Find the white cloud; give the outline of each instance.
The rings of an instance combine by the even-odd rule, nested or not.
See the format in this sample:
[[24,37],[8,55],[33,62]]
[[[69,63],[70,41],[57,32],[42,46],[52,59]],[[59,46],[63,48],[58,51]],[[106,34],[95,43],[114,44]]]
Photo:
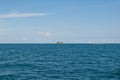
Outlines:
[[23,41],[27,41],[28,39],[24,37],[25,38],[20,39]]
[[0,18],[15,18],[26,17],[30,17],[39,16],[43,16],[47,14],[44,13],[11,13],[7,14],[0,14]]
[[8,33],[8,29],[0,27],[0,36],[3,35],[9,34]]
[[52,34],[49,32],[38,32],[39,35],[46,37],[50,37]]

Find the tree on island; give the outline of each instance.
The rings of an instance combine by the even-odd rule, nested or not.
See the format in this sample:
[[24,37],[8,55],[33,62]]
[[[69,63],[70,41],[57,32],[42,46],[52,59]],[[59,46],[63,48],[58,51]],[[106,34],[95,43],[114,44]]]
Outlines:
[[63,42],[59,41],[57,42],[55,43],[57,44],[63,44]]

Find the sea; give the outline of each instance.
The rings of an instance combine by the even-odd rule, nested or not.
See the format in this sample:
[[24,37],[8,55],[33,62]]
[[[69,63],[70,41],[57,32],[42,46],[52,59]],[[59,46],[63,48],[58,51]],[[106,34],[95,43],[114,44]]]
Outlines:
[[120,44],[0,44],[0,80],[120,80]]

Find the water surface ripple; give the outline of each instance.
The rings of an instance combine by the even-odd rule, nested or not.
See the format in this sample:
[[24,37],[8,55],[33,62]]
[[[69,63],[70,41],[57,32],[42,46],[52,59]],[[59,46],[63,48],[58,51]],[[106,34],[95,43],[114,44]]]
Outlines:
[[0,80],[120,80],[120,44],[58,44],[60,45],[54,44],[0,44]]

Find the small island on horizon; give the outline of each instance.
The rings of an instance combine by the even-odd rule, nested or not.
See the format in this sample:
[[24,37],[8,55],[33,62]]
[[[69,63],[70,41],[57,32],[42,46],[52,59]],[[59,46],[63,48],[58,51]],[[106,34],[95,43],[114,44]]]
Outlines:
[[63,42],[61,41],[57,41],[56,44],[63,44]]

